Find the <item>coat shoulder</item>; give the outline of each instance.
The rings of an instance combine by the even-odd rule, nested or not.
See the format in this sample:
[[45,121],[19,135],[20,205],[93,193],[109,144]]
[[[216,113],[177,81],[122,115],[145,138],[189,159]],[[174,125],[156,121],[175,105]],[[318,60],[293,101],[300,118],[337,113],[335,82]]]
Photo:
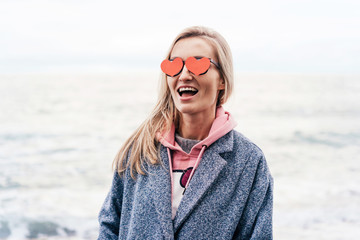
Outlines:
[[241,155],[251,156],[256,157],[264,158],[264,154],[262,150],[256,144],[246,137],[241,133],[236,130],[232,130],[231,132],[233,135],[233,151],[238,152],[236,153],[241,153]]

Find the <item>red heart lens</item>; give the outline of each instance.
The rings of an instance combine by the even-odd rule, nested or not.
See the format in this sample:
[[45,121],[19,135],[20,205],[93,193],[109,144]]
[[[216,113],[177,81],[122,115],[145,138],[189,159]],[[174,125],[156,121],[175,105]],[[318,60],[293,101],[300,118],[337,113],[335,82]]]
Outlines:
[[183,63],[182,59],[177,57],[178,58],[176,58],[172,60],[167,60],[162,61],[161,66],[162,71],[166,74],[172,77],[176,76],[177,75],[181,72],[184,63]]
[[206,73],[209,68],[211,63],[209,59],[205,57],[198,59],[194,57],[189,57],[185,62],[185,64],[188,70],[194,74],[196,75],[200,75]]

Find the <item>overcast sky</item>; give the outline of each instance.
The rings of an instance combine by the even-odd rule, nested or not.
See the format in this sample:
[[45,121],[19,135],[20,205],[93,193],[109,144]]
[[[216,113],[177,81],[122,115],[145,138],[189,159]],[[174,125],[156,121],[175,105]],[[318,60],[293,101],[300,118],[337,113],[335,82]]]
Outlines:
[[227,39],[233,52],[235,68],[237,72],[271,72],[349,74],[360,74],[360,0],[282,0],[210,1],[188,1],[154,0],[148,1],[52,0],[0,0],[0,73],[49,72],[113,72],[144,69],[158,71],[160,63],[173,39],[183,28],[194,25],[204,25],[215,29]]

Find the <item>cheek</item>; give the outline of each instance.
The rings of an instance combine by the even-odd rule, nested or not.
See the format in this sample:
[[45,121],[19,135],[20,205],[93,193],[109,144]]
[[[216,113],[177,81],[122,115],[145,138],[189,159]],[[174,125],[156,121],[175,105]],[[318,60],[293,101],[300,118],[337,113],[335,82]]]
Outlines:
[[172,95],[173,93],[174,95],[175,89],[175,83],[174,79],[172,79],[168,77],[167,78],[167,84],[170,91]]
[[172,83],[171,79],[167,77],[166,79],[167,83],[168,86],[171,91],[172,89]]
[[220,80],[219,80],[215,78],[214,78],[210,80],[212,81],[207,83],[207,87],[206,87],[209,92],[213,93],[214,92],[218,92],[216,91],[220,90],[221,83]]

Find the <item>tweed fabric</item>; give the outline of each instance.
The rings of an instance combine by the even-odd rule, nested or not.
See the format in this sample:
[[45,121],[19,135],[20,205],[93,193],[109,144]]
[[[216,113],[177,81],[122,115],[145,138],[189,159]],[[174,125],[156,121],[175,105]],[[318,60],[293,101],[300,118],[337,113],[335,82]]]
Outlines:
[[169,161],[166,148],[161,145],[159,155],[162,164],[146,166],[147,175],[138,175],[136,181],[132,179],[128,170],[122,177],[115,173],[110,191],[106,198],[99,215],[100,230],[98,239],[102,240],[109,239],[228,239],[272,239],[273,180],[262,151],[254,144],[237,131],[232,130],[212,144],[205,152],[199,165],[182,199],[174,220],[171,219],[171,183],[169,167]]

